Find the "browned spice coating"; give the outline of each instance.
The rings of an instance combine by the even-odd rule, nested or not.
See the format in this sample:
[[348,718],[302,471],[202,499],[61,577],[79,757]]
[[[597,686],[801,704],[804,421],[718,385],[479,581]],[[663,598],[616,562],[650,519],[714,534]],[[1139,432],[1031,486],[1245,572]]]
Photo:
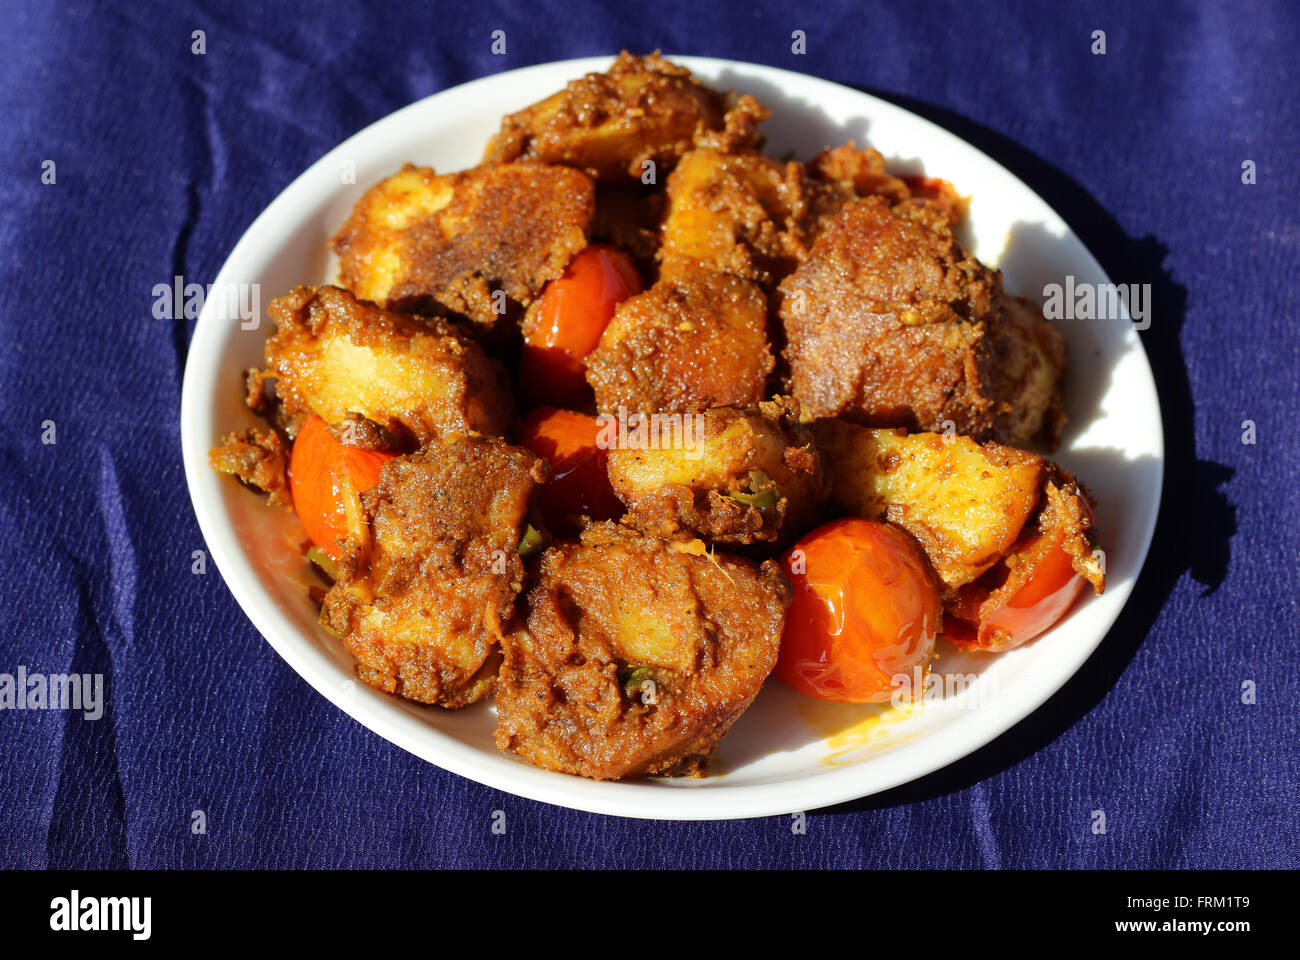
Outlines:
[[821,457],[810,431],[799,423],[798,404],[786,397],[745,408],[718,407],[693,415],[692,443],[680,447],[612,448],[608,456],[609,479],[614,490],[630,511],[624,521],[652,534],[668,537],[687,532],[709,541],[747,544],[791,540],[811,527],[827,492]]
[[[511,305],[529,305],[549,280],[561,276],[572,257],[585,247],[594,208],[594,185],[586,175],[570,168],[513,162],[439,176],[430,168],[407,167],[366,192],[333,243],[340,258],[341,283],[359,297],[399,309],[426,308],[430,299],[489,328],[516,311]],[[508,300],[493,297],[499,289]]]
[[696,270],[676,280],[662,280],[647,291],[622,302],[587,361],[587,379],[594,389],[598,410],[616,413],[621,405],[631,412],[680,412],[704,405],[753,404],[764,397],[765,380],[775,364],[767,343],[767,303],[758,285],[726,274]]
[[1042,501],[1051,462],[1039,455],[989,442],[977,443],[968,437],[857,426],[837,418],[811,424],[832,485],[830,499],[836,511],[877,521],[885,519],[911,533],[928,558],[946,594],[977,578],[1007,552]]
[[661,255],[663,276],[688,275],[693,268],[724,272],[765,284],[783,278],[805,258],[822,218],[853,198],[852,190],[843,184],[811,178],[801,163],[781,163],[754,150],[699,149],[685,155],[667,182],[668,210],[663,224]]
[[491,692],[497,661],[496,646],[512,615],[514,599],[523,584],[524,564],[516,552],[530,495],[547,476],[546,465],[527,450],[494,438],[461,438],[449,443],[434,443],[415,454],[398,457],[385,464],[378,485],[361,495],[341,555],[338,580],[325,597],[321,618],[356,659],[358,676],[366,684],[416,701],[454,708],[471,704]]
[[749,705],[774,666],[791,589],[776,563],[757,564],[719,554],[703,555],[702,545],[673,544],[636,534],[612,524],[599,524],[584,532],[581,543],[563,542],[546,551],[528,600],[527,624],[506,637],[496,699],[499,713],[496,744],[546,768],[604,780],[663,773],[702,775],[722,736]]
[[752,143],[756,133],[748,118],[762,109],[748,102],[734,117],[727,116],[727,98],[699,83],[687,69],[673,64],[656,54],[636,57],[624,50],[606,73],[591,73],[566,85],[565,89],[523,110],[505,117],[500,131],[490,142],[484,154],[484,164],[523,159],[576,167],[603,181],[644,180],[654,162],[654,174],[666,173],[691,145],[697,132],[728,131],[732,140]]
[[279,435],[275,431],[253,428],[247,431],[232,433],[222,438],[222,442],[209,451],[209,464],[213,469],[236,477],[244,483],[269,495],[269,502],[274,505],[289,507],[292,503],[288,480],[288,454]]
[[898,203],[908,199],[912,194],[904,181],[889,174],[883,156],[873,148],[857,148],[854,142],[837,147],[825,149],[807,165],[810,175],[817,180],[846,186],[853,196],[882,195],[892,203]]
[[869,425],[943,431],[948,420],[959,434],[1022,446],[1044,432],[1052,441],[1059,426],[1059,380],[1065,358],[1061,337],[1044,322],[1025,317],[1003,294],[1000,275],[968,255],[953,236],[950,223],[936,204],[906,202],[892,208],[883,197],[871,196],[850,203],[826,224],[808,260],[781,284],[780,314],[785,328],[791,390],[809,418],[841,416]]
[[385,311],[336,287],[301,287],[271,303],[267,312],[277,327],[265,345],[269,372],[276,377],[276,393],[288,418],[310,410],[333,426],[360,416],[399,438],[420,444],[434,437],[471,433],[504,434],[513,411],[513,398],[504,370],[458,327],[437,317],[422,318]]

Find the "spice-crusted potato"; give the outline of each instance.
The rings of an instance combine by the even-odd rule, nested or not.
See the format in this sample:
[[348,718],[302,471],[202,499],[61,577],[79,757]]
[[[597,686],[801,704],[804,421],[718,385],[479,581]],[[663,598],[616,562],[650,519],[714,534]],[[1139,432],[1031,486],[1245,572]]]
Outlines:
[[1005,295],[998,301],[998,316],[988,327],[991,344],[991,359],[985,376],[990,397],[996,398],[991,414],[991,437],[1011,445],[1027,445],[1039,439],[1049,451],[1055,449],[1068,418],[1062,408],[1061,383],[1067,366],[1064,340],[1055,328],[1043,319],[1040,304],[1028,298]]
[[[1105,571],[1087,492],[1069,473],[1051,464],[1040,509],[998,563],[945,600],[945,617],[956,621],[950,635],[959,646],[992,651],[1009,650],[1034,638],[1044,626],[1034,618],[1042,616],[1042,604],[1057,602],[1052,595],[1064,596],[1065,609],[1087,582],[1098,595],[1105,590]],[[1038,592],[1030,604],[1018,595],[1032,583],[1031,592]],[[1068,564],[1064,569],[1057,559],[1063,555]]]
[[385,311],[336,287],[301,287],[269,304],[268,313],[277,327],[266,343],[268,374],[276,377],[276,392],[287,417],[310,410],[335,427],[359,415],[400,439],[422,443],[434,437],[468,433],[503,434],[512,415],[513,401],[506,375],[498,363],[487,357],[473,340],[450,323],[434,317],[420,318]]
[[1020,447],[1043,435],[1054,444],[1061,424],[1059,382],[1064,363],[1064,341],[1047,323],[1030,316],[1003,294],[1000,275],[969,255],[953,237],[950,221],[937,204],[910,201],[891,207],[883,197],[873,196],[851,202],[825,224],[807,261],[781,283],[780,314],[784,325],[791,390],[810,419],[841,416],[873,426],[899,426],[914,430],[943,430],[949,420],[958,433]]
[[889,174],[883,156],[873,148],[857,148],[855,142],[851,141],[845,145],[826,149],[806,165],[809,173],[815,180],[842,185],[849,190],[848,196],[882,195],[894,204],[911,198],[911,192],[904,181]]
[[1038,517],[1038,531],[1048,539],[1059,544],[1070,557],[1073,569],[1100,594],[1104,591],[1105,573],[1103,561],[1097,554],[1100,542],[1089,502],[1090,496],[1080,483],[1066,471],[1053,463],[1045,491],[1043,505]]
[[214,470],[234,476],[243,483],[267,494],[269,504],[290,507],[292,503],[288,480],[288,454],[280,437],[275,431],[253,428],[247,431],[232,433],[222,438],[222,442],[209,451],[209,464]]
[[630,511],[627,520],[646,532],[666,537],[685,531],[715,542],[748,543],[789,539],[810,527],[827,493],[820,455],[808,430],[799,424],[798,404],[782,397],[750,408],[718,407],[685,416],[694,425],[687,444],[673,447],[615,447],[608,452],[608,470],[611,486]]
[[465,438],[448,443],[434,442],[417,453],[398,457],[385,464],[376,487],[352,499],[348,509],[348,533],[338,562],[339,578],[325,596],[321,619],[357,661],[358,678],[371,686],[420,702],[458,709],[490,693],[499,659],[495,648],[512,615],[514,599],[524,583],[524,564],[516,552],[530,495],[549,475],[544,462],[525,449],[494,438]]
[[[641,179],[648,160],[657,165],[656,173],[667,172],[692,143],[697,132],[744,129],[746,142],[753,143],[753,128],[729,119],[727,97],[699,83],[687,69],[673,64],[656,54],[637,56],[623,51],[606,73],[589,73],[547,98],[503,119],[501,130],[487,145],[484,164],[523,159],[576,167],[603,181]],[[745,110],[766,113],[754,103],[746,105]]]
[[630,412],[683,412],[704,405],[741,405],[754,403],[764,397],[766,379],[775,364],[767,341],[767,311],[765,298],[756,284],[725,274],[696,270],[675,280],[661,280],[650,289],[621,303],[594,350],[586,359],[586,378],[594,389],[598,410],[616,413],[621,406]]
[[594,207],[594,185],[581,171],[532,163],[508,163],[443,175],[410,165],[367,191],[332,244],[341,261],[341,283],[359,297],[398,309],[421,308],[432,300],[489,328],[512,306],[492,296],[497,289],[517,305],[529,305],[548,281],[561,275],[572,257],[585,247]]
[[820,219],[852,198],[852,192],[842,184],[811,179],[801,163],[781,163],[754,150],[699,149],[685,155],[667,181],[668,209],[662,230],[661,260],[664,277],[694,268],[729,273],[762,283],[782,278],[805,258]]
[[868,519],[887,520],[907,530],[917,539],[946,590],[950,592],[976,578],[1006,553],[1041,503],[1051,464],[1039,455],[993,443],[978,443],[968,437],[930,433],[906,434],[901,430],[865,428],[839,420],[824,420],[812,425],[830,480],[832,502],[843,511]]
[[605,522],[587,529],[579,542],[562,542],[544,552],[535,584],[528,594],[526,626],[510,633],[503,641],[503,662],[497,687],[498,723],[495,743],[539,766],[598,779],[614,779],[648,774],[703,775],[721,737],[752,701],[775,664],[791,587],[774,561],[762,565],[719,554],[705,554],[701,543],[667,543]]

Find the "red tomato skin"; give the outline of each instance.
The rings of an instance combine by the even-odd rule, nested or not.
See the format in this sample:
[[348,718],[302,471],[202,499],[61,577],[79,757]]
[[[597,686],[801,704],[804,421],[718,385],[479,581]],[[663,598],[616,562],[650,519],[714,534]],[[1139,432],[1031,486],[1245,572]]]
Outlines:
[[[818,699],[852,704],[889,701],[896,687],[894,678],[926,665],[932,656],[940,617],[939,598],[924,560],[902,533],[887,525],[864,520],[842,519],[814,530],[787,552],[782,561],[794,588],[775,674],[787,686]],[[802,572],[795,563],[799,550],[803,553]]]
[[541,406],[528,415],[523,425],[521,442],[551,466],[552,476],[539,492],[537,502],[544,520],[553,532],[572,533],[577,529],[571,518],[583,514],[595,520],[616,520],[625,512],[609,483],[607,467],[607,452],[599,447],[596,440],[600,428],[595,418],[571,411]]
[[585,379],[585,357],[596,347],[618,304],[642,289],[641,281],[632,260],[615,247],[594,243],[585,248],[573,260],[562,277],[549,283],[543,292],[535,314],[528,318],[523,332],[525,341],[520,368],[521,387],[526,395],[535,402],[559,406],[583,406],[590,398],[590,389]]
[[1083,590],[1086,581],[1073,568],[1070,556],[1061,547],[1053,547],[1047,551],[1037,564],[1029,580],[1006,601],[987,616],[982,616],[974,646],[984,650],[1004,651],[1016,648],[1040,635],[1056,623],[1069,609]]
[[346,534],[346,522],[341,480],[347,476],[358,494],[377,484],[382,466],[394,457],[392,453],[359,449],[345,445],[329,434],[325,422],[315,415],[308,415],[301,425],[291,452],[289,477],[294,506],[313,544],[336,560],[338,556],[337,540]]

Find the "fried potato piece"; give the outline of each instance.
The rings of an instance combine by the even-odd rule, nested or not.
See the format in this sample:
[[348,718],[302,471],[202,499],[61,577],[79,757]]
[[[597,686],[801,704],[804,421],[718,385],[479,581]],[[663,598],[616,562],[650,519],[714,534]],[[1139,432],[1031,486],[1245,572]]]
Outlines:
[[704,775],[720,739],[752,701],[775,664],[791,588],[777,565],[706,553],[700,542],[671,544],[604,522],[586,530],[580,542],[561,542],[544,553],[535,586],[529,591],[526,626],[506,636],[497,693],[496,745],[545,768],[603,780],[646,775]]
[[826,149],[806,165],[813,179],[846,187],[849,196],[882,195],[892,203],[899,203],[911,198],[911,191],[903,180],[888,173],[883,156],[873,148],[857,148],[855,142],[851,141],[845,145]]
[[473,340],[449,322],[436,318],[420,318],[385,311],[336,287],[301,287],[271,303],[268,312],[277,328],[265,345],[269,372],[277,377],[276,392],[288,416],[310,410],[334,426],[358,415],[395,435],[421,444],[435,437],[471,433],[503,434],[512,415],[513,401],[504,371]]
[[753,150],[698,149],[685,155],[667,181],[668,209],[662,230],[662,275],[671,277],[694,268],[727,273],[765,283],[785,277],[805,258],[821,218],[852,199],[852,192],[841,184],[810,179],[801,163],[781,163]]
[[780,311],[785,333],[791,392],[801,402],[806,418],[844,417],[872,426],[898,426],[913,430],[944,430],[948,420],[959,434],[1021,447],[1042,434],[1053,443],[1060,424],[1059,380],[1064,368],[1064,347],[1059,335],[1046,322],[1028,317],[1002,291],[1000,274],[983,266],[960,246],[952,233],[950,221],[936,204],[908,202],[891,208],[883,197],[867,197],[850,203],[826,223],[809,259],[780,284]]
[[989,326],[991,358],[983,373],[990,397],[996,398],[992,411],[992,436],[1012,445],[1026,445],[1039,438],[1049,451],[1056,448],[1068,418],[1062,407],[1061,385],[1066,367],[1066,351],[1063,338],[1051,324],[1043,319],[1040,305],[1028,298],[1004,296],[998,301],[998,316]]
[[838,420],[823,420],[812,425],[830,480],[832,502],[841,510],[867,519],[887,520],[907,530],[919,542],[945,589],[950,592],[980,576],[1008,551],[1042,501],[1052,464],[1041,456],[993,443],[980,444],[968,437],[930,433],[906,434],[900,430],[866,428]]
[[697,271],[673,281],[662,280],[648,290],[621,303],[594,350],[587,358],[587,379],[595,391],[598,410],[616,413],[621,406],[630,412],[683,412],[704,405],[739,405],[755,403],[764,396],[766,378],[775,364],[767,342],[767,311],[765,298],[756,284],[725,274]]
[[493,298],[494,291],[501,290],[509,301],[527,307],[550,280],[560,276],[573,256],[585,247],[594,207],[594,187],[588,176],[576,170],[531,163],[509,163],[438,176],[432,169],[409,166],[367,191],[332,244],[341,261],[341,283],[359,297],[397,309],[420,308],[432,300],[491,329],[511,306]]
[[1050,464],[1040,509],[999,561],[977,579],[944,599],[945,616],[962,622],[979,635],[978,648],[995,651],[1011,649],[1030,639],[999,626],[996,619],[999,611],[1040,573],[1045,565],[1052,566],[1051,554],[1058,548],[1065,552],[1075,573],[1092,586],[1097,595],[1105,590],[1105,572],[1087,492],[1070,474],[1054,464]]
[[825,150],[807,164],[808,174],[816,180],[844,187],[847,198],[879,195],[892,204],[906,204],[910,206],[932,206],[955,226],[966,218],[970,197],[962,197],[949,182],[920,175],[901,178],[889,174],[882,154],[869,147],[860,149],[851,141],[845,145]]
[[731,130],[735,139],[753,143],[755,134],[751,126],[741,120],[745,112],[766,114],[755,102],[746,104],[735,119],[728,118],[727,97],[700,84],[687,69],[673,64],[655,53],[640,57],[623,51],[606,73],[589,73],[550,97],[503,119],[500,131],[488,144],[483,163],[525,160],[576,167],[603,181],[641,179],[648,160],[664,173],[690,148],[697,132]]
[[691,428],[685,444],[631,445],[610,448],[608,456],[609,479],[615,492],[629,509],[628,522],[649,533],[669,538],[684,531],[715,542],[748,543],[789,539],[810,528],[827,493],[820,454],[808,429],[800,425],[797,403],[784,397],[747,408],[719,407],[684,416]]
[[273,431],[253,428],[247,431],[231,433],[209,451],[209,464],[216,471],[232,475],[244,483],[267,494],[269,504],[290,507],[292,503],[287,474],[288,454],[279,435]]
[[496,646],[511,619],[515,596],[522,588],[525,568],[517,550],[530,495],[549,475],[544,463],[526,450],[495,438],[467,437],[448,443],[436,442],[414,454],[397,457],[384,465],[378,484],[355,500],[349,511],[349,533],[341,551],[338,580],[325,596],[320,622],[342,638],[345,648],[357,661],[358,678],[368,685],[416,701],[455,709],[475,702],[490,693],[499,659]]

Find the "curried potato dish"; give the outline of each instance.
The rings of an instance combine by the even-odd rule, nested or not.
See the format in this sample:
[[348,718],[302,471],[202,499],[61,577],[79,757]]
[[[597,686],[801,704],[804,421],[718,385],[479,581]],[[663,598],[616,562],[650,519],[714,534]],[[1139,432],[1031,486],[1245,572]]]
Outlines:
[[805,161],[764,154],[762,126],[770,111],[752,96],[711,89],[662,56],[622,53],[607,72],[591,74],[504,119],[473,169],[441,172],[412,161],[365,191],[331,243],[340,265],[333,284],[285,290],[270,303],[264,366],[248,370],[238,388],[260,422],[214,445],[209,463],[302,520],[322,628],[354,658],[360,682],[433,709],[496,709],[496,747],[545,769],[598,779],[707,775],[719,743],[772,677],[810,698],[864,704],[889,701],[947,645],[992,654],[1035,640],[1106,579],[1092,502],[1083,484],[1050,460],[1064,425],[1065,344],[1034,301],[1016,296],[960,242],[967,201],[948,182],[895,176],[883,156],[866,145],[808,143]]

